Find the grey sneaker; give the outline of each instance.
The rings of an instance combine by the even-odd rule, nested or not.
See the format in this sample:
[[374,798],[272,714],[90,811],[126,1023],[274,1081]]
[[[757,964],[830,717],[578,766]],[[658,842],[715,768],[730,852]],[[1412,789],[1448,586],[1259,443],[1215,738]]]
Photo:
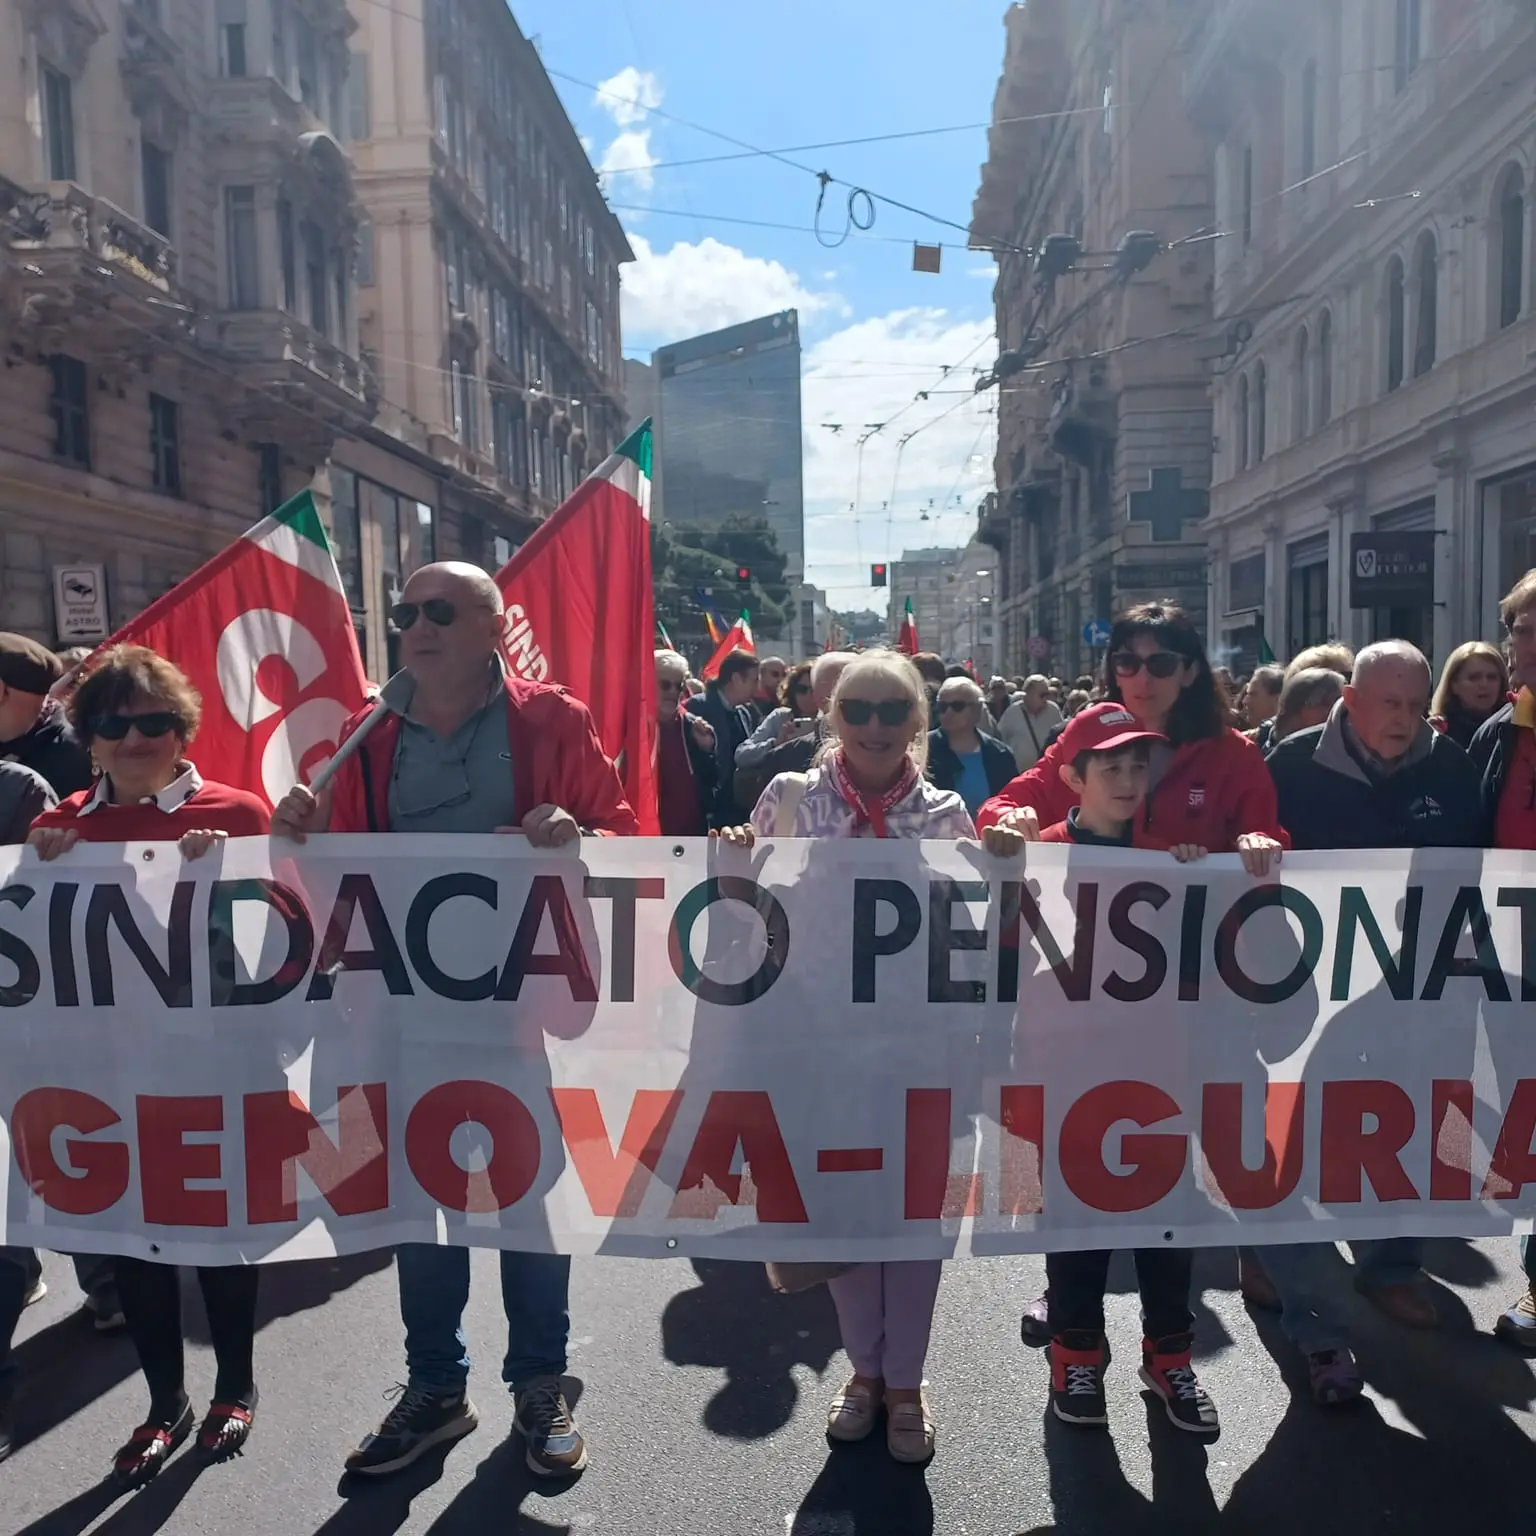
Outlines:
[[527,1467],[536,1475],[549,1478],[569,1477],[583,1471],[587,1464],[586,1446],[568,1406],[559,1376],[535,1377],[516,1391],[514,1428],[525,1440]]
[[478,1413],[465,1392],[439,1393],[416,1387],[397,1386],[390,1395],[398,1395],[398,1399],[379,1427],[345,1458],[345,1471],[366,1476],[385,1475],[407,1467],[434,1446],[468,1435],[478,1426]]

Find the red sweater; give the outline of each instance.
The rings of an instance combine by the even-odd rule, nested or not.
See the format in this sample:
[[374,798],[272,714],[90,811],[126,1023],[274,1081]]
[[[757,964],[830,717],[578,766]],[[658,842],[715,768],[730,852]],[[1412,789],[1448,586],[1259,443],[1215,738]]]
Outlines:
[[82,841],[116,843],[178,840],[186,831],[203,830],[223,831],[230,836],[264,836],[269,831],[269,812],[258,796],[217,782],[205,781],[191,796],[173,809],[163,810],[153,803],[104,805],[82,815],[93,791],[79,791],[33,821],[33,828],[74,827]]
[[[638,835],[638,820],[626,800],[619,774],[604,753],[588,709],[562,688],[509,677],[505,680],[515,819],[518,824],[536,805],[553,804],[568,812],[582,827],[600,835]],[[343,764],[336,776],[330,830],[337,832],[389,831],[388,792],[401,724],[400,717],[391,713],[369,734],[357,752]],[[340,738],[345,740],[373,708],[372,704],[349,719]]]
[[[1134,846],[1163,850],[1184,842],[1204,847],[1211,853],[1233,852],[1239,835],[1252,832],[1270,835],[1288,849],[1291,840],[1279,822],[1275,787],[1257,746],[1230,728],[1217,737],[1200,739],[1176,748],[1161,780],[1148,797],[1134,831]],[[1034,767],[1016,778],[983,805],[976,821],[979,831],[998,823],[1009,810],[1027,805],[1036,809],[1042,829],[1062,823],[1078,799],[1060,778],[1059,769],[1064,759],[1059,738]],[[1119,704],[1100,704],[1091,708],[1121,710]]]

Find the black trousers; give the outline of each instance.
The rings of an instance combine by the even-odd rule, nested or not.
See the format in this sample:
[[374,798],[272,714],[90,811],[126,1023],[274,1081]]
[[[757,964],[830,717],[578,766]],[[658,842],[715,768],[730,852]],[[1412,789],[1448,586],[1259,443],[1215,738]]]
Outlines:
[[[1109,1250],[1047,1254],[1049,1327],[1054,1335],[1075,1331],[1102,1333],[1105,1326],[1104,1297],[1112,1254]],[[1153,1340],[1189,1332],[1193,1321],[1189,1305],[1193,1258],[1191,1250],[1159,1249],[1134,1249],[1145,1336]]]
[[[184,1398],[184,1350],[178,1270],[176,1266],[120,1256],[115,1262],[118,1287],[125,1317],[151,1393],[151,1413],[156,1419],[174,1417]],[[254,1383],[253,1353],[259,1269],[254,1264],[198,1268],[197,1272],[217,1364],[214,1398],[221,1401],[248,1401]]]

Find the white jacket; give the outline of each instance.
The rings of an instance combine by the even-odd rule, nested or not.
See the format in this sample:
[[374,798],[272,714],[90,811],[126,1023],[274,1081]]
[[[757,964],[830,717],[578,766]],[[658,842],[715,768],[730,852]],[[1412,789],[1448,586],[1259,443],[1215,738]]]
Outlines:
[[1039,714],[1029,715],[1021,697],[1005,711],[994,732],[1008,745],[1022,774],[1033,768],[1043,754],[1050,734],[1064,719],[1059,707],[1049,699]]

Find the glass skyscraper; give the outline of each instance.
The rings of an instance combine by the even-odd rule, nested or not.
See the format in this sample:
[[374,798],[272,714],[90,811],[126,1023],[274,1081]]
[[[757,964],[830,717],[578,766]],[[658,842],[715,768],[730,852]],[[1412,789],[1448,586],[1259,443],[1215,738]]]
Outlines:
[[803,574],[804,547],[801,393],[801,359],[797,311],[790,310],[661,348],[653,356],[660,392],[657,453],[659,515],[672,524],[712,528],[733,516],[764,517],[776,535],[792,580]]

